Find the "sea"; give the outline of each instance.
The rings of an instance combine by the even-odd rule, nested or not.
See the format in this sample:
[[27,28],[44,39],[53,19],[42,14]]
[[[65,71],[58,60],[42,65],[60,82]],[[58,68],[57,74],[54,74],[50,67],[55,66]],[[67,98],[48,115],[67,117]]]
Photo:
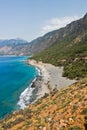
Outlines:
[[25,107],[26,106],[24,101],[26,100],[27,103],[29,103],[29,96],[32,94],[33,88],[31,88],[32,81],[35,80],[35,79],[38,74],[38,70],[33,66],[28,65],[25,61],[28,57],[26,56],[0,56],[0,118],[2,118],[7,115],[14,111]]

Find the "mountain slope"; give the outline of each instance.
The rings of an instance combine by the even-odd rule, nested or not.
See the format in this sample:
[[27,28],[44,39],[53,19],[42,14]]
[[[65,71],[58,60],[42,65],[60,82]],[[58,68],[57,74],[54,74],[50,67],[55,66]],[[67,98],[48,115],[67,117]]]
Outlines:
[[79,42],[81,39],[81,34],[83,39],[84,36],[86,32],[87,35],[87,14],[82,18],[67,25],[66,27],[53,31],[46,34],[42,37],[36,39],[31,42],[33,47],[34,50],[35,48],[36,52],[39,52],[51,46],[51,45],[55,45],[54,44],[62,42],[63,40],[64,39],[69,41],[71,39],[69,38],[75,39],[75,42]]

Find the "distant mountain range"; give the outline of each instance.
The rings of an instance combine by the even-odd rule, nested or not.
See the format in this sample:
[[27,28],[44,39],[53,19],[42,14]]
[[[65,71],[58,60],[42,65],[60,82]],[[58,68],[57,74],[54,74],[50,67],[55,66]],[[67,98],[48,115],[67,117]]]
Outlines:
[[30,42],[24,41],[26,40],[16,39],[4,40],[0,40],[0,54],[3,55],[27,55],[36,54],[37,52],[41,52],[46,49],[60,43],[65,42],[65,43],[68,42],[70,46],[71,44],[71,42],[76,43],[80,42],[86,39],[87,37],[87,13],[84,17],[67,25],[67,26],[62,28],[48,33],[43,36],[36,39]]
[[0,55],[21,55],[23,51],[23,49],[26,45],[27,43],[28,45],[28,42],[22,39],[18,38],[16,39],[12,39],[4,40],[0,40]]

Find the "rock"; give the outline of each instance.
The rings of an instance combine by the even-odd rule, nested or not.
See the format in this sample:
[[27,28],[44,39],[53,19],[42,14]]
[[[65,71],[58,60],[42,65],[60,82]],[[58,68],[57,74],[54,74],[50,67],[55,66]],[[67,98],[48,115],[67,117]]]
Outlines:
[[50,123],[52,119],[50,118],[48,118],[48,120]]
[[43,127],[43,130],[46,130],[46,127]]

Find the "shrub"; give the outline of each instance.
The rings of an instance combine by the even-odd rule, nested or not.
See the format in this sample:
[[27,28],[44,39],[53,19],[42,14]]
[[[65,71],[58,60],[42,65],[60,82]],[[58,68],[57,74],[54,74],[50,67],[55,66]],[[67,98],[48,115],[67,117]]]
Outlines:
[[83,130],[78,126],[73,126],[74,127],[71,127],[67,130]]
[[82,114],[87,114],[87,108],[84,108],[81,113]]

